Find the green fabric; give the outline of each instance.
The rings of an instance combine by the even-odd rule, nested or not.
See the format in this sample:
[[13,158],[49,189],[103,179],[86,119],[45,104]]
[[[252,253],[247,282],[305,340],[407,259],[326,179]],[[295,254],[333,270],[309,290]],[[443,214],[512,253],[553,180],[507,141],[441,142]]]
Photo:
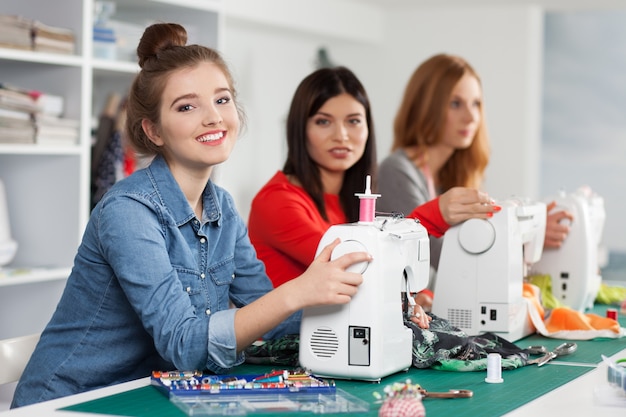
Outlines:
[[[548,310],[564,306],[554,295],[552,291],[552,281],[551,276],[547,274],[543,275],[531,275],[528,279],[530,283],[535,285],[541,290],[541,302],[544,308]],[[626,287],[622,286],[609,286],[605,283],[601,283],[595,302],[599,304],[618,304],[626,300]]]
[[250,364],[280,365],[296,367],[299,362],[299,334],[291,334],[275,340],[261,340],[254,343],[245,350],[246,362]]
[[[420,369],[432,367],[434,369],[448,371],[483,371],[487,369],[487,363],[486,358],[489,353],[499,353],[502,358],[502,365],[504,369],[512,369],[527,365],[528,354],[517,346],[502,338],[492,333],[487,333],[477,336],[469,336],[460,329],[451,325],[449,321],[428,313],[432,318],[429,329],[423,329],[407,319],[404,325],[413,330],[413,366]],[[298,357],[299,351],[299,335],[287,335],[279,339],[258,341],[246,349],[246,363],[254,364],[295,367],[299,365]]]
[[602,283],[596,298],[596,303],[605,304],[618,304],[626,300],[626,287],[610,286]]
[[548,310],[563,306],[561,302],[553,295],[552,288],[552,281],[550,275],[534,275],[529,277],[529,282],[539,288],[541,293],[541,302],[543,307]]
[[413,357],[412,362],[413,366],[420,369],[429,368],[447,371],[483,371],[487,369],[487,357],[489,353],[499,353],[502,359],[502,369],[513,369],[526,365],[529,358],[527,353],[512,343],[493,333],[486,333],[479,335],[469,336],[459,328],[452,325],[449,321],[428,313],[432,318],[428,329],[422,329],[414,323],[408,320],[404,324],[413,331]]

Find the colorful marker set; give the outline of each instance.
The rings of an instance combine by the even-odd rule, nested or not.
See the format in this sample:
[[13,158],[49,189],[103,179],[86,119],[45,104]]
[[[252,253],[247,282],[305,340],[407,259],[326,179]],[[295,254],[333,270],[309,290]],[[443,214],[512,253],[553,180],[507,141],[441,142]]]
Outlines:
[[197,395],[236,394],[241,395],[252,394],[324,393],[322,394],[334,393],[336,388],[334,381],[327,381],[302,370],[277,370],[266,374],[246,375],[205,375],[198,371],[153,371],[151,379],[153,385],[167,395]]

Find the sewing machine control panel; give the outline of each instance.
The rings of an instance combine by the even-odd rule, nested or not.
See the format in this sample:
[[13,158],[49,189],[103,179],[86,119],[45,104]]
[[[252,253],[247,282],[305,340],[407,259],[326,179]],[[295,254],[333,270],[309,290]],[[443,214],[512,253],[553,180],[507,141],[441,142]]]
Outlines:
[[370,366],[370,327],[354,326],[349,326],[349,353],[348,364],[352,366]]

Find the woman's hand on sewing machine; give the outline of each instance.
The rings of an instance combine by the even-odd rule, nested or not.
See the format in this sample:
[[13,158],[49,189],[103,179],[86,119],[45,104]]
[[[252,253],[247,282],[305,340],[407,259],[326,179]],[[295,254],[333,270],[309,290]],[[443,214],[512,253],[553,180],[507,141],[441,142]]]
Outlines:
[[413,305],[414,313],[410,318],[410,320],[421,328],[425,329],[429,328],[429,324],[432,319],[432,317],[426,314],[424,310],[420,304]]
[[417,293],[414,297],[415,303],[420,306],[425,311],[431,312],[433,301],[432,295],[431,297],[432,292],[428,291],[422,291]]
[[496,205],[487,193],[475,189],[464,187],[454,187],[441,195],[439,199],[439,207],[444,220],[451,226],[472,218],[480,218],[484,219],[492,217],[494,213],[501,210],[501,206]]
[[566,210],[561,210],[553,211],[556,206],[556,202],[552,201],[547,207],[546,231],[545,233],[544,248],[560,248],[569,233],[570,229],[569,225],[573,222],[574,218],[573,214]]
[[341,241],[337,239],[325,247],[302,275],[280,286],[290,285],[291,296],[300,308],[319,305],[342,304],[347,304],[356,293],[359,285],[364,281],[361,273],[346,271],[351,265],[362,262],[370,262],[372,258],[371,254],[364,252],[350,252],[331,260],[332,251]]

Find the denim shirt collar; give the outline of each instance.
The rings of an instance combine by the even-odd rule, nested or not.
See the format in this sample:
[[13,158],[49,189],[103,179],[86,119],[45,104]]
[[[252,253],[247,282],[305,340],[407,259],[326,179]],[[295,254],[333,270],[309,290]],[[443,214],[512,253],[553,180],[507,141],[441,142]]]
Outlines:
[[[163,205],[169,209],[177,225],[183,225],[196,217],[194,212],[171,172],[165,160],[161,155],[157,155],[146,170],[159,199]],[[210,179],[207,183],[203,192],[203,218],[200,223],[208,222],[212,222],[221,227],[222,210],[216,194],[215,186]]]

